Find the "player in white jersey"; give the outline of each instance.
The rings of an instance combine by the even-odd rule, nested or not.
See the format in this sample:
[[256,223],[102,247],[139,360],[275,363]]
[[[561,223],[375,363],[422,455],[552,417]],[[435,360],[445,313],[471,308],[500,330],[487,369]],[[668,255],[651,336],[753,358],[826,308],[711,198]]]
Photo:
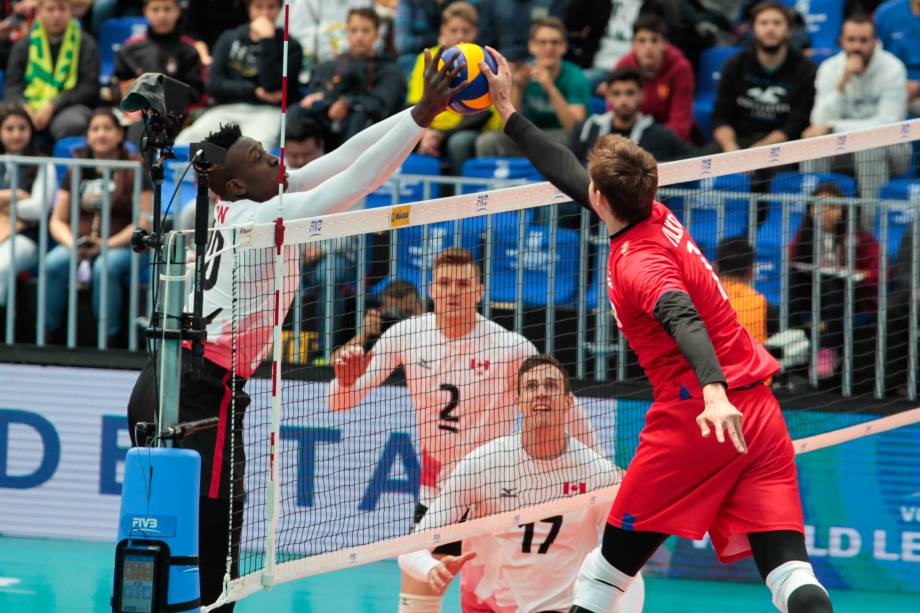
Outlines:
[[[241,518],[242,479],[245,467],[242,436],[243,413],[250,400],[242,387],[271,348],[275,273],[273,249],[247,250],[237,266],[225,250],[232,242],[235,229],[244,224],[318,216],[346,210],[382,184],[401,165],[435,117],[460,88],[449,87],[456,70],[446,65],[439,69],[440,52],[433,57],[426,55],[424,94],[418,104],[363,131],[336,150],[283,177],[278,157],[268,154],[259,142],[241,136],[239,125],[224,126],[205,140],[226,150],[226,161],[210,172],[210,187],[219,197],[209,243],[204,296],[204,315],[213,317],[207,332],[201,369],[195,371],[186,346],[181,366],[179,421],[219,417],[218,428],[194,433],[178,442],[181,447],[198,451],[202,458],[200,512],[200,577],[202,602],[212,604],[222,591],[227,545],[232,535],[226,519],[230,514],[230,458],[235,456],[234,477],[233,573],[235,577]],[[133,444],[136,423],[155,421],[158,399],[156,364],[151,360],[138,378],[127,409]],[[293,300],[299,278],[299,259],[296,247],[285,247],[285,284],[281,307],[285,313]],[[285,191],[282,211],[277,182],[283,178]],[[230,404],[235,399],[235,422],[230,424]],[[238,323],[235,340],[230,332],[233,318]],[[236,365],[231,350],[236,343]],[[232,604],[218,610],[232,611]]]
[[[429,292],[434,305],[434,312],[402,321],[390,327],[367,354],[359,344],[348,344],[334,355],[336,378],[329,386],[328,401],[332,411],[349,410],[358,404],[399,366],[404,368],[409,391],[416,413],[421,456],[421,489],[416,521],[420,519],[436,495],[441,481],[449,475],[458,461],[476,448],[501,436],[511,434],[515,428],[515,378],[520,364],[529,356],[536,354],[534,345],[523,336],[509,331],[480,315],[477,308],[483,294],[479,268],[469,251],[461,248],[449,248],[439,253],[434,262]],[[403,574],[399,611],[403,613],[440,610],[440,596],[427,585]],[[593,429],[577,408],[570,415],[570,431],[589,446],[596,446]],[[459,542],[439,548],[437,554],[458,553]]]
[[[557,360],[547,354],[528,357],[518,371],[517,409],[524,415],[522,431],[487,443],[460,460],[416,530],[431,530],[463,521],[513,511],[574,494],[586,493],[609,486],[619,479],[609,462],[566,432],[566,419],[574,404],[567,375]],[[574,583],[584,557],[594,548],[605,523],[609,504],[603,502],[580,510],[463,540],[463,555],[435,559],[428,550],[399,556],[400,567],[418,581],[427,581],[433,589],[442,593],[462,566],[461,603],[464,613],[543,613],[567,611],[572,604]],[[641,613],[645,592],[640,575],[623,598],[620,612]]]

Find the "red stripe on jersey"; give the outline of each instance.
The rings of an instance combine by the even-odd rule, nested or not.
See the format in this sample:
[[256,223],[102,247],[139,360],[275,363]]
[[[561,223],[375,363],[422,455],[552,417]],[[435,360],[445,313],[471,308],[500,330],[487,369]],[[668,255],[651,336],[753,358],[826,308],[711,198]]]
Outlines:
[[219,406],[219,419],[216,437],[214,453],[212,464],[211,478],[208,496],[215,499],[219,497],[220,485],[222,473],[222,466],[228,419],[228,409],[231,397],[231,389],[228,384],[231,375],[228,371],[222,379],[225,390]]
[[432,455],[426,449],[422,449],[421,458],[421,465],[420,484],[427,487],[438,488],[438,478],[441,467],[441,462]]

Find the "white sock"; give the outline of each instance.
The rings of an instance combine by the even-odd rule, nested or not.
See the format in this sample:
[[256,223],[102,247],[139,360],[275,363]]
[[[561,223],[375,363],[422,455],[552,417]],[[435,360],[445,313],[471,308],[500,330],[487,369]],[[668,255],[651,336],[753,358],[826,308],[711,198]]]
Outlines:
[[596,548],[585,558],[575,583],[574,604],[594,613],[610,613],[615,611],[618,603],[635,578],[626,574],[609,564],[602,554],[600,548]]
[[399,602],[398,613],[441,613],[441,608],[442,596],[430,596],[413,594],[401,592],[399,596]]

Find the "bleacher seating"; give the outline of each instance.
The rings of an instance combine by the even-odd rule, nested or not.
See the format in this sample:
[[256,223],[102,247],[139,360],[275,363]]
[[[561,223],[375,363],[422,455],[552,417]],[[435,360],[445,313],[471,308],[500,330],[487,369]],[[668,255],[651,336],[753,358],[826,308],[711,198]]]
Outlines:
[[787,5],[797,10],[802,16],[806,23],[810,38],[811,44],[814,49],[829,49],[835,47],[843,22],[845,3],[840,0],[781,0]]
[[[423,200],[425,195],[423,183],[416,181],[409,182],[403,181],[399,183],[399,195],[395,194],[397,183],[394,179],[390,179],[374,192],[368,195],[366,201],[366,208],[376,208],[401,203],[414,202]],[[401,167],[398,174],[406,174],[440,176],[441,172],[440,161],[435,157],[414,153],[409,155]],[[439,196],[436,186],[430,191],[429,198],[435,198]]]
[[[892,200],[905,201],[903,206],[895,207],[888,209],[887,253],[889,260],[889,268],[896,261],[902,238],[909,227],[915,216],[915,210],[920,204],[920,179],[902,178],[889,181],[881,190],[880,197],[884,200]],[[878,208],[875,218],[874,233],[881,243],[882,234],[881,230],[882,208]]]
[[[576,230],[556,229],[556,250],[550,251],[552,234],[548,226],[530,224],[525,233],[523,250],[519,250],[517,233],[507,232],[496,234],[495,247],[491,264],[491,288],[489,298],[494,302],[512,303],[520,296],[525,307],[545,307],[552,291],[556,307],[574,305],[577,289],[579,234]],[[519,288],[517,278],[519,268],[523,274],[523,285]],[[554,287],[550,287],[550,271],[552,267],[555,275]]]
[[[750,178],[745,174],[735,174],[711,178],[706,178],[687,185],[692,189],[699,189],[701,193],[686,199],[685,206],[691,210],[689,232],[706,257],[712,261],[715,257],[720,239],[747,235],[749,223],[749,199],[741,198],[727,198],[720,196],[718,192],[749,193],[751,187]],[[718,231],[718,219],[720,206],[724,209],[723,224],[723,232],[720,238]]]
[[[771,180],[770,192],[776,194],[802,194],[803,199],[784,203],[774,200],[769,201],[765,220],[758,229],[756,237],[755,256],[755,286],[767,299],[771,305],[778,305],[782,298],[781,293],[782,253],[787,253],[804,216],[813,191],[821,183],[831,181],[839,185],[847,197],[854,197],[856,193],[856,181],[851,177],[835,173],[813,173],[783,172],[778,174]],[[783,236],[782,219],[784,206],[788,207],[788,234]]]
[[147,23],[143,17],[119,17],[106,20],[101,26],[99,41],[100,67],[100,82],[106,85],[114,73],[115,63],[115,55],[124,42],[133,36],[146,33]]
[[705,139],[711,141],[711,116],[716,95],[722,67],[727,59],[739,52],[740,48],[732,46],[722,46],[706,49],[701,56],[697,72],[696,91],[693,104],[693,116]]

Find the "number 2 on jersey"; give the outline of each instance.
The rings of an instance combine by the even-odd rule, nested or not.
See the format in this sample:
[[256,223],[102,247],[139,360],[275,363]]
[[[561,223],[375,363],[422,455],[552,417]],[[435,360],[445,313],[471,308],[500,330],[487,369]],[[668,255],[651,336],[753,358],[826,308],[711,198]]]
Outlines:
[[450,384],[440,384],[440,390],[449,392],[450,398],[447,404],[440,412],[439,418],[441,422],[438,427],[439,429],[451,432],[459,432],[459,428],[452,424],[459,424],[460,418],[451,412],[459,405],[459,390],[457,386]]
[[[563,516],[554,516],[541,520],[541,523],[551,523],[551,528],[544,542],[540,544],[536,553],[541,554],[546,554],[549,548],[557,537],[563,521]],[[528,523],[518,527],[524,527],[524,538],[522,544],[522,553],[532,553],[532,548],[535,523]]]

